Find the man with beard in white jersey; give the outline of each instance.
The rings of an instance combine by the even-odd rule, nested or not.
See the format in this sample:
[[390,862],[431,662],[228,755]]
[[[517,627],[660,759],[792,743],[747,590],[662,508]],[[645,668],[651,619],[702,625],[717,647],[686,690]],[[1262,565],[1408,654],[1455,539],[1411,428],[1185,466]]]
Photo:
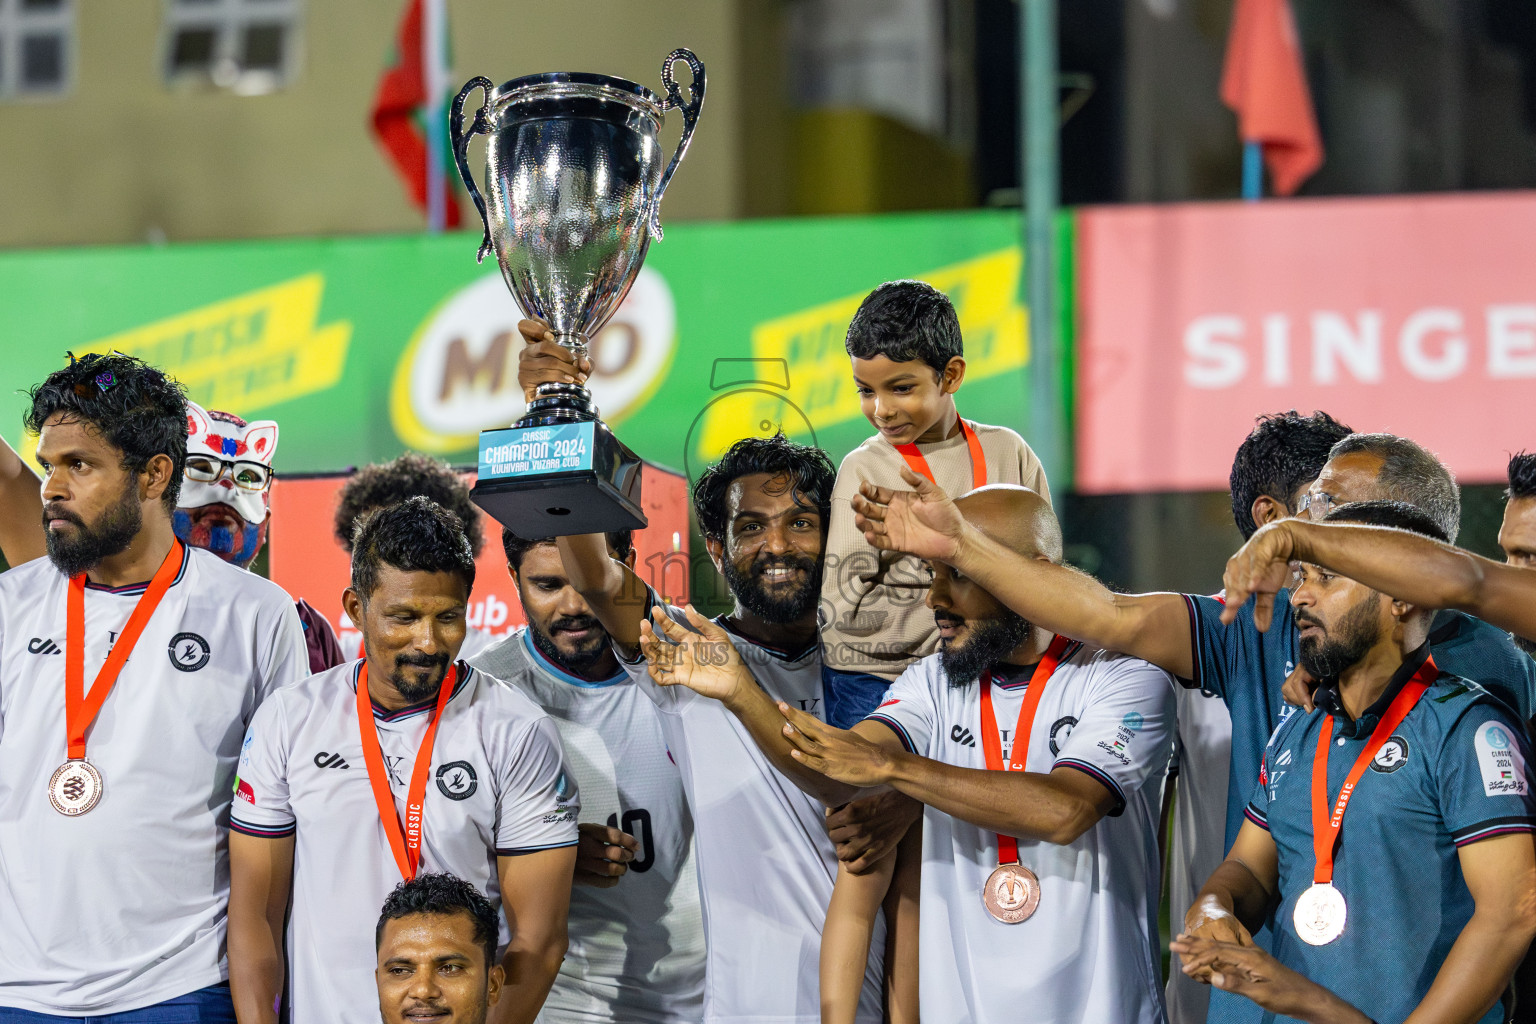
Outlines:
[[[940,651],[906,669],[876,711],[851,731],[835,729],[781,701],[776,708],[741,660],[722,656],[724,633],[695,615],[693,634],[660,614],[652,617],[671,645],[650,632],[642,646],[657,682],[719,700],[733,711],[783,771],[829,803],[842,802],[864,787],[889,786],[924,804],[918,985],[923,1020],[976,1024],[1012,1020],[1036,1024],[1161,1024],[1164,1014],[1157,943],[1158,859],[1156,836],[1161,786],[1171,753],[1175,709],[1172,677],[1142,661],[1097,650],[1035,628],[950,564],[949,550],[917,544],[905,550],[930,560],[933,578],[927,600],[939,627]],[[1062,535],[1050,505],[1035,492],[1015,485],[989,485],[951,504],[956,520],[1020,555],[1060,563]],[[888,537],[865,530],[871,543],[889,550]]]
[[240,1024],[276,1022],[273,1003],[285,991],[284,948],[287,953],[286,1018],[294,1024],[374,1024],[378,1018],[369,923],[394,885],[423,871],[452,872],[500,900],[508,926],[500,947],[508,981],[493,1019],[498,1024],[526,1024],[536,1018],[566,949],[566,921],[576,841],[576,792],[567,775],[555,726],[537,706],[513,689],[456,659],[466,630],[465,612],[476,569],[459,518],[422,496],[364,515],[354,536],[352,582],[342,598],[349,616],[363,628],[365,658],[308,678],[276,695],[251,724],[242,754],[231,826],[230,981]]
[[26,427],[37,434],[47,556],[0,574],[0,921],[0,1022],[34,1022],[110,1016],[113,1021],[233,1022],[224,953],[227,898],[226,821],[242,733],[264,698],[304,674],[305,649],[293,603],[273,584],[178,541],[171,526],[186,455],[186,400],[180,385],[136,358],[93,354],[72,362],[32,391]]
[[[581,834],[569,918],[570,948],[539,1019],[550,1024],[692,1024],[702,1016],[704,947],[697,880],[693,860],[693,829],[680,774],[663,738],[661,714],[616,660],[608,635],[567,577],[554,540],[528,541],[504,530],[502,547],[529,625],[469,660],[472,665],[520,689],[554,719],[582,801]],[[610,555],[632,569],[634,552],[629,530],[606,535]]]

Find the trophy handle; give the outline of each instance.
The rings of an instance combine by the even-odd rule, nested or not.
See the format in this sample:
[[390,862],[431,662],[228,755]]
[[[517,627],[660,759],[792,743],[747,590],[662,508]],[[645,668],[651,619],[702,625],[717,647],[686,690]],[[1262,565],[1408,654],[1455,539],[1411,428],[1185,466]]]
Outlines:
[[[458,171],[478,210],[484,227],[484,237],[477,254],[478,264],[493,250],[485,202],[467,162],[467,147],[471,138],[477,133],[491,134],[492,125],[487,115],[494,83],[484,77],[476,77],[469,80],[458,93],[452,105],[449,124],[454,158]],[[467,131],[463,127],[463,108],[468,94],[477,88],[484,89],[485,100]]]
[[[680,109],[684,120],[683,130],[678,147],[660,182],[652,207],[649,226],[650,235],[658,242],[664,237],[659,215],[662,198],[675,171],[689,146],[697,122],[704,98],[706,79],[705,67],[690,49],[680,48],[667,55],[662,70],[662,78],[666,93],[661,110]],[[680,61],[688,64],[692,74],[688,101],[684,102],[680,89],[673,72],[674,64]]]

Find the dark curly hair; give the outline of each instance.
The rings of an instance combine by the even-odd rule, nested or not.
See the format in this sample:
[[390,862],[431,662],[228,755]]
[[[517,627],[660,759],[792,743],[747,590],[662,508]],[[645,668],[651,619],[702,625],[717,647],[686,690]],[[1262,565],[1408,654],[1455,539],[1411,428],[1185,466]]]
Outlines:
[[421,873],[413,879],[399,883],[385,900],[376,927],[376,953],[381,946],[385,927],[389,921],[420,915],[446,916],[467,915],[474,924],[473,938],[485,953],[485,966],[487,970],[496,965],[496,950],[499,940],[499,923],[495,908],[481,891],[471,883],[449,873]]
[[186,456],[187,429],[186,392],[179,382],[140,359],[115,352],[107,354],[91,353],[71,361],[70,365],[54,372],[28,393],[31,404],[23,422],[28,433],[39,434],[47,421],[58,412],[92,425],[108,443],[122,452],[122,467],[134,473],[143,472],[154,455],[167,455],[175,466],[161,499],[168,511],[176,508]]
[[1505,499],[1515,499],[1536,497],[1536,453],[1522,452],[1511,455],[1507,466],[1508,486],[1504,494]]
[[367,466],[355,472],[340,490],[334,524],[335,536],[344,549],[352,552],[355,521],[359,516],[370,510],[399,503],[416,496],[423,496],[455,514],[462,524],[472,552],[477,557],[483,545],[480,512],[469,497],[469,489],[453,469],[441,461],[419,453],[408,452],[391,461]]
[[[509,530],[503,529],[502,536],[503,549],[509,566],[514,572],[520,571],[523,558],[530,549],[541,544],[554,543],[554,538],[525,539],[515,535]],[[633,530],[624,530],[605,533],[606,543],[617,559],[624,560],[633,550]]]
[[1351,429],[1321,410],[1304,417],[1294,410],[1264,415],[1256,418],[1256,425],[1237,450],[1229,478],[1231,508],[1234,521],[1245,540],[1258,529],[1252,513],[1253,502],[1261,495],[1277,500],[1294,515],[1293,498],[1300,488],[1316,479],[1328,459],[1332,446],[1351,433]]
[[894,362],[920,360],[941,375],[952,358],[963,355],[963,343],[957,314],[948,297],[932,285],[916,280],[899,280],[881,284],[864,299],[851,321],[845,338],[845,348],[850,356],[865,359],[883,355]]
[[732,482],[743,476],[760,473],[788,475],[795,498],[819,510],[824,532],[830,521],[830,506],[836,470],[825,452],[819,448],[790,441],[781,431],[769,438],[745,438],[732,445],[721,459],[702,474],[694,486],[692,497],[696,517],[703,535],[707,538],[724,541],[727,530],[726,495]]
[[400,571],[458,573],[464,580],[466,597],[471,593],[476,571],[474,557],[458,516],[422,495],[367,512],[358,520],[352,546],[351,587],[365,603],[378,585],[380,567],[385,564]]

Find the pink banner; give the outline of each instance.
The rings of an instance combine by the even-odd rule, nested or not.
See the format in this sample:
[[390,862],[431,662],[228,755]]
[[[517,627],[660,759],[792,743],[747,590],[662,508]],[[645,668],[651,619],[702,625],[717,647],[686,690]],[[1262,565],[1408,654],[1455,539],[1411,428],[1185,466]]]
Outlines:
[[1258,415],[1273,411],[1323,409],[1360,431],[1388,431],[1410,437],[1438,453],[1463,482],[1502,482],[1509,453],[1536,446],[1536,193],[1519,192],[1347,200],[1296,200],[1087,209],[1078,215],[1078,267],[1076,485],[1084,493],[1226,489],[1232,456]]

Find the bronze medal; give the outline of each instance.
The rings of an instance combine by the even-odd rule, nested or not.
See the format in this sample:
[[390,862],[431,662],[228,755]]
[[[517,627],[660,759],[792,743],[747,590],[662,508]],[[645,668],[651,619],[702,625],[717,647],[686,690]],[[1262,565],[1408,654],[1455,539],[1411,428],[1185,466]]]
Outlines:
[[101,774],[94,765],[82,759],[69,759],[54,772],[49,782],[49,799],[55,810],[62,815],[73,817],[87,813],[95,807],[102,796],[104,785]]
[[997,920],[1006,924],[1017,924],[1030,918],[1038,907],[1041,894],[1040,880],[1032,870],[1017,863],[1002,864],[992,872],[985,885],[983,893],[983,902],[988,912]]

